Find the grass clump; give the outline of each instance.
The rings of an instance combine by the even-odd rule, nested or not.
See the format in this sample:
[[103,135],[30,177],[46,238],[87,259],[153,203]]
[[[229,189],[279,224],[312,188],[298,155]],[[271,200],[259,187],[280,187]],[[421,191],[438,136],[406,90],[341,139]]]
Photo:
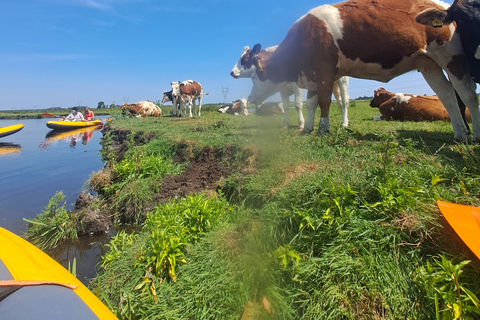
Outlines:
[[65,207],[66,203],[60,206],[60,203],[64,200],[64,196],[61,192],[57,192],[49,201],[44,210],[32,220],[24,218],[24,221],[28,222],[28,228],[24,235],[24,237],[41,249],[48,249],[56,247],[59,241],[67,239],[77,239],[78,216],[70,214],[66,211]]

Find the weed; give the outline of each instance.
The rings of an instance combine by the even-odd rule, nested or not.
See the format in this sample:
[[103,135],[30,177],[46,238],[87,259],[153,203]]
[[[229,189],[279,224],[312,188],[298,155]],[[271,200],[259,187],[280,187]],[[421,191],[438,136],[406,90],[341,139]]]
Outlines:
[[480,316],[480,302],[473,292],[467,289],[467,284],[462,282],[460,278],[464,267],[471,262],[467,260],[455,264],[444,255],[440,255],[440,259],[435,259],[433,265],[427,262],[426,266],[423,266],[417,269],[415,280],[424,291],[427,299],[434,304],[435,310],[435,319],[473,319]]
[[42,249],[53,248],[57,245],[60,240],[77,238],[77,231],[78,217],[67,213],[65,207],[66,203],[59,207],[65,196],[61,192],[57,192],[49,201],[43,212],[38,215],[32,220],[24,218],[24,221],[28,222],[29,225],[24,235],[27,239],[37,246]]

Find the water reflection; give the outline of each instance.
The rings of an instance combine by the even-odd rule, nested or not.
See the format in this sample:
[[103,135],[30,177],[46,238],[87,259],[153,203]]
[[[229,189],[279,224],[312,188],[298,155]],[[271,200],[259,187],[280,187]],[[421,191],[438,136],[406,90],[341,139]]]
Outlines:
[[6,143],[0,142],[0,157],[14,154],[22,152],[21,151],[21,145],[12,143]]
[[61,141],[68,143],[71,148],[73,148],[79,143],[86,145],[92,139],[94,130],[95,132],[103,129],[97,126],[92,126],[94,127],[89,127],[76,129],[67,131],[62,131],[52,130],[47,133],[44,141],[40,143],[39,148],[47,148],[52,145],[56,144]]

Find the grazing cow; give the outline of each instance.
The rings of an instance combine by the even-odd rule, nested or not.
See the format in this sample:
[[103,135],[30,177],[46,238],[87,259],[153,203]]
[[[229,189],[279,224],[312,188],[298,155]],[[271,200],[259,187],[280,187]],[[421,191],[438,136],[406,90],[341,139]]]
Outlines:
[[245,115],[249,115],[247,108],[247,100],[244,98],[237,100],[233,102],[233,104],[222,105],[218,110],[218,112],[222,113],[226,113],[234,115],[241,115],[241,114]]
[[282,102],[266,102],[258,106],[257,105],[255,112],[257,115],[264,116],[271,116],[283,114],[285,113]]
[[201,109],[202,99],[203,95],[208,95],[208,93],[203,94],[203,89],[200,83],[192,80],[188,80],[181,82],[171,82],[172,90],[172,94],[175,98],[180,99],[180,103],[181,107],[184,111],[184,116],[186,116],[185,104],[188,104],[189,116],[192,117],[192,105],[193,103],[194,114],[197,114],[195,107],[195,101],[197,98],[199,103],[198,108],[198,116],[201,116]]
[[[468,130],[462,119],[455,95],[455,89],[469,110],[472,117],[473,141],[480,141],[480,112],[474,83],[467,70],[466,58],[460,37],[456,32],[453,24],[439,28],[425,26],[415,22],[417,14],[429,8],[445,9],[437,2],[426,0],[384,0],[380,1],[362,0],[352,0],[333,5],[326,5],[315,8],[299,19],[290,29],[285,38],[272,55],[265,66],[261,66],[261,59],[255,56],[253,61],[261,67],[256,69],[260,80],[270,80],[277,85],[278,89],[290,82],[296,82],[300,87],[308,89],[307,102],[308,113],[304,131],[310,133],[313,129],[315,110],[318,102],[321,112],[318,134],[323,134],[329,130],[329,109],[334,81],[343,76],[349,76],[386,82],[406,72],[417,69],[421,72],[427,82],[440,99],[450,115],[455,139],[466,142]],[[444,76],[444,70],[451,81]]]
[[161,102],[162,104],[167,102],[171,101],[173,106],[172,113],[173,117],[177,116],[177,107],[178,109],[178,116],[181,116],[180,103],[180,99],[178,99],[172,94],[173,90],[169,90],[171,91],[164,91],[164,94]]
[[[260,105],[265,99],[279,91],[281,96],[283,106],[287,106],[287,111],[290,103],[289,98],[293,93],[294,97],[294,103],[298,116],[298,121],[299,129],[304,129],[304,119],[302,111],[303,105],[302,89],[294,82],[289,83],[279,89],[275,84],[268,80],[263,81],[258,78],[257,71],[257,67],[268,64],[268,60],[278,46],[270,47],[261,51],[259,47],[251,49],[247,46],[245,46],[241,55],[233,69],[231,70],[230,75],[235,78],[252,78],[253,86],[248,99],[252,104]],[[338,103],[341,112],[342,120],[342,127],[348,127],[348,106],[349,102],[348,89],[348,77],[343,77],[334,83],[333,93]],[[283,126],[288,128],[289,122],[289,112],[284,112],[284,121]],[[253,56],[257,56],[257,63],[253,63]]]
[[141,101],[136,103],[130,104],[125,104],[122,108],[123,110],[127,110],[133,115],[137,117],[143,117],[150,116],[157,117],[161,116],[162,110],[156,105],[148,101]]
[[[387,92],[384,88],[380,88],[374,91],[374,97],[370,103],[370,107],[379,108],[381,115],[380,119],[385,120],[416,121],[438,121],[436,120],[450,121],[450,118],[445,108],[437,96],[425,96]],[[471,122],[471,117],[467,109],[466,114],[467,120]]]
[[416,21],[423,24],[435,27],[440,27],[445,24],[450,24],[455,21],[456,25],[456,32],[460,37],[467,61],[470,74],[476,83],[480,83],[480,33],[478,32],[480,29],[480,2],[477,0],[455,0],[451,6],[447,9],[430,8],[422,12],[416,17]]

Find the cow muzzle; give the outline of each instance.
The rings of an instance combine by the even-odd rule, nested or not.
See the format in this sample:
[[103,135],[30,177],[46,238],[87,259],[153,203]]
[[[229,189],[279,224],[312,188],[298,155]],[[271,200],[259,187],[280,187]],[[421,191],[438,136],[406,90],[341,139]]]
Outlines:
[[238,79],[239,78],[239,74],[237,74],[232,70],[230,73],[230,74],[233,78]]

